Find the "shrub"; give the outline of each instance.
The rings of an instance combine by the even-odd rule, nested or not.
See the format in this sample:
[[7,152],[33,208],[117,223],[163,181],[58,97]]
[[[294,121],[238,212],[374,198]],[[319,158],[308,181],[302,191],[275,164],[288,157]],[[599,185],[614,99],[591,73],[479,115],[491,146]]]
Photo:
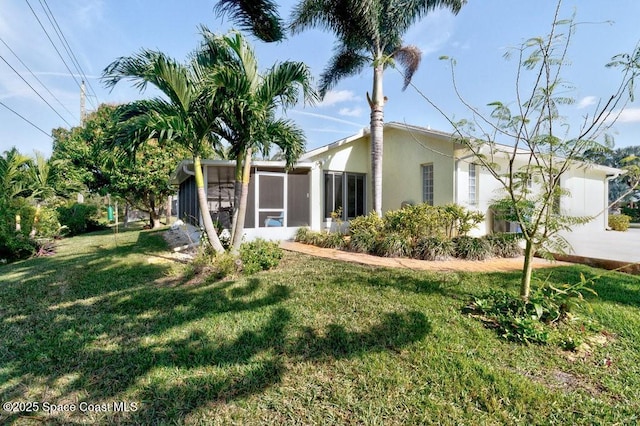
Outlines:
[[56,209],[48,207],[41,207],[37,227],[37,236],[45,238],[52,238],[60,236],[61,226],[58,219],[58,213]]
[[623,214],[618,214],[614,215],[610,215],[608,219],[608,224],[610,228],[616,231],[627,231],[629,227],[631,217]]
[[377,239],[375,245],[375,254],[379,256],[390,257],[409,257],[413,251],[411,241],[407,236],[397,232],[389,232]]
[[312,231],[307,227],[300,227],[296,232],[295,238],[294,239],[296,242],[307,243],[309,236],[309,235]]
[[630,206],[626,206],[621,208],[621,213],[627,215],[631,217],[631,222],[634,223],[640,222],[640,206],[634,208],[628,207]]
[[315,245],[325,248],[341,249],[345,247],[345,242],[344,235],[339,232],[319,232],[315,239],[316,240]]
[[491,253],[491,248],[487,240],[483,238],[477,238],[466,236],[461,236],[453,238],[455,246],[455,256],[462,259],[471,260],[484,260],[490,257]]
[[0,259],[10,261],[27,258],[36,253],[37,246],[37,242],[22,233],[17,233],[10,231],[0,230]]
[[105,228],[99,221],[100,216],[98,206],[91,204],[86,204],[74,203],[68,206],[62,206],[57,208],[60,224],[64,227],[69,235],[77,235]]
[[[550,325],[556,325],[568,319],[570,313],[584,302],[583,292],[597,293],[588,286],[593,282],[588,281],[581,274],[581,281],[574,284],[566,284],[556,287],[546,283],[532,292],[529,300],[525,302],[520,297],[501,291],[491,291],[476,298],[468,305],[463,310],[479,317],[486,325],[496,329],[500,336],[508,340],[526,344],[533,343],[542,344],[547,343],[549,337]],[[565,348],[570,349],[576,338],[572,336],[567,336],[559,343]]]
[[277,242],[272,242],[261,239],[257,239],[251,242],[246,242],[241,245],[240,250],[240,258],[242,262],[244,273],[250,275],[260,271],[274,268],[278,265],[283,255],[283,251]]
[[439,237],[421,237],[416,243],[414,249],[414,257],[425,260],[443,260],[453,256],[455,252],[455,244],[451,239]]
[[522,249],[520,246],[520,242],[522,238],[521,234],[509,233],[497,233],[484,236],[491,248],[491,254],[496,257],[509,258],[517,257],[522,255]]
[[349,228],[350,238],[348,246],[350,250],[363,253],[373,253],[375,250],[376,241],[384,226],[383,220],[376,213],[370,213],[369,215],[357,217],[351,220],[349,224]]

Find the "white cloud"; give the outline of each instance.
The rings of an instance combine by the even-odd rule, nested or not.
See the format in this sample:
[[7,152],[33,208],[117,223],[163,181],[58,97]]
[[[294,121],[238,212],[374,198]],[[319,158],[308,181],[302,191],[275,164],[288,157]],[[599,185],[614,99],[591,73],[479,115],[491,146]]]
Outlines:
[[349,125],[360,128],[362,128],[365,126],[363,124],[350,121],[344,120],[327,115],[297,110],[291,110],[288,112],[292,113],[312,117],[323,119]]
[[617,123],[640,123],[640,108],[628,108],[618,112],[614,112],[613,117],[617,116]]
[[579,109],[583,109],[596,104],[598,98],[594,96],[586,96],[579,101],[577,107]]
[[357,107],[355,108],[341,108],[338,113],[342,116],[353,117],[358,117],[362,116],[363,110],[362,108]]
[[340,90],[336,91],[328,91],[325,95],[323,100],[316,106],[321,107],[328,107],[340,103],[358,100],[358,98],[353,91],[347,90]]

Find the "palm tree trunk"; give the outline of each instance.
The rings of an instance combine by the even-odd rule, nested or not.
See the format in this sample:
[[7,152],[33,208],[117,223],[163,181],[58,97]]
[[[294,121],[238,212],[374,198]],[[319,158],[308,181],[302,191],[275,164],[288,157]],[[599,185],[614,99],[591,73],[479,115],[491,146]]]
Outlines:
[[233,211],[231,222],[231,245],[233,248],[233,243],[235,239],[237,228],[238,208],[239,209],[242,191],[243,164],[239,155],[236,161],[234,179]]
[[214,228],[207,202],[207,197],[204,186],[204,179],[202,171],[201,160],[199,156],[194,156],[194,169],[198,198],[198,203],[207,237],[213,249],[219,253],[223,253],[224,249]]
[[37,233],[37,229],[41,213],[41,206],[40,202],[37,202],[36,207],[36,211],[35,209],[33,224],[29,236],[31,239],[35,238],[35,237]]
[[244,231],[244,225],[247,208],[248,194],[249,190],[250,174],[252,154],[252,149],[248,148],[245,154],[241,183],[241,189],[240,198],[234,225],[234,230],[232,242],[232,252],[237,253],[239,250],[241,244]]
[[371,153],[372,182],[373,210],[378,216],[382,216],[382,174],[383,144],[383,127],[384,123],[383,112],[384,107],[383,84],[383,75],[384,67],[380,59],[374,68],[373,89],[372,98],[370,103],[371,111],[370,131]]

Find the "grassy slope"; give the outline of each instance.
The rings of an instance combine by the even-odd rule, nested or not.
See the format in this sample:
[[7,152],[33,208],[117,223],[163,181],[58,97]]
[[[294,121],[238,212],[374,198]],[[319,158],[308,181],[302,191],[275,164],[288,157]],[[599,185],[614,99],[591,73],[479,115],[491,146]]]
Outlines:
[[[0,401],[108,404],[122,400],[139,404],[135,412],[100,412],[44,414],[42,410],[34,415],[49,422],[228,423],[506,424],[563,424],[634,423],[640,410],[640,278],[612,273],[598,280],[599,298],[591,300],[592,315],[611,336],[607,343],[576,359],[554,347],[521,346],[502,341],[477,321],[459,312],[470,296],[491,288],[517,288],[518,274],[441,274],[372,268],[329,261],[288,253],[279,269],[234,281],[184,282],[172,275],[173,263],[163,258],[163,243],[156,231],[131,231],[118,235],[117,244],[112,233],[93,234],[63,241],[57,255],[0,267]],[[579,267],[553,269],[552,281],[576,281],[581,271],[590,277],[600,271]],[[29,423],[29,414],[0,412],[0,422]]]

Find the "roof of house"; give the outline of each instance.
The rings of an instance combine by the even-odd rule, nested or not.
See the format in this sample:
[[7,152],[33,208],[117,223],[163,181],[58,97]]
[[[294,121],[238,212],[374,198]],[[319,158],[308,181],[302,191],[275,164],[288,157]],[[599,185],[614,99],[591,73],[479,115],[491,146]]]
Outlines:
[[[384,124],[384,129],[394,129],[418,133],[439,139],[445,139],[455,143],[456,136],[455,134],[414,125],[397,122],[389,122]],[[369,134],[369,128],[364,128],[357,133],[348,137],[338,140],[305,153],[300,158],[301,161],[308,161],[312,158],[335,148],[347,145]],[[612,167],[591,163],[585,163],[577,160],[576,163],[580,163],[604,172],[608,175],[617,175],[624,174],[624,170]],[[508,145],[496,143],[494,146],[506,153],[512,153],[513,147]],[[530,154],[530,150],[518,149],[517,153],[524,156]],[[465,148],[463,144],[458,144],[461,150]]]
[[[186,180],[189,176],[193,175],[193,162],[192,158],[187,160],[182,160],[170,175],[170,181],[172,185],[177,185]],[[263,169],[286,169],[286,161],[264,160],[253,160],[250,166]],[[200,163],[204,166],[213,166],[219,168],[235,168],[236,160],[221,160],[203,159]],[[310,162],[299,161],[293,165],[292,169],[310,169],[314,167],[314,163]]]

